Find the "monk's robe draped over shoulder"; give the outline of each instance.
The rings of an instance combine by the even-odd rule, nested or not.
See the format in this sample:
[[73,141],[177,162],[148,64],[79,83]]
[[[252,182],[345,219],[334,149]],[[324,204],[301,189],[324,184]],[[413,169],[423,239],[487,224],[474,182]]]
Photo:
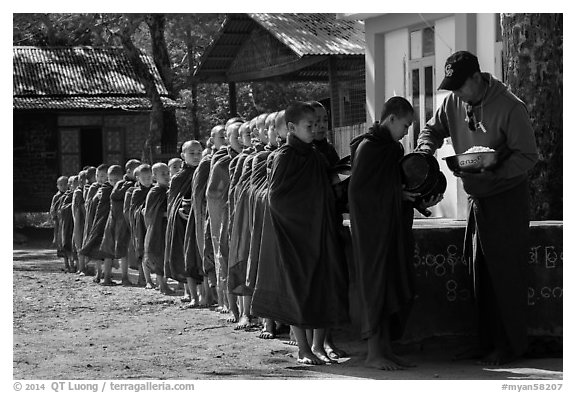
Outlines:
[[250,182],[249,206],[251,207],[250,222],[251,232],[245,284],[247,290],[251,295],[255,288],[260,250],[260,246],[262,238],[262,232],[264,220],[264,208],[267,198],[267,160],[270,155],[276,148],[270,144],[266,150],[257,154],[253,160]]
[[332,167],[336,165],[340,159],[338,154],[334,146],[328,142],[327,138],[320,140],[314,140],[313,143],[316,148],[327,160],[330,167]]
[[225,285],[227,276],[228,238],[228,213],[227,204],[231,175],[230,177],[229,166],[239,155],[232,147],[228,146],[227,148],[217,151],[212,158],[209,178],[206,192],[208,212],[210,223],[210,229],[215,259],[215,267],[217,276],[220,281],[221,285]]
[[[194,174],[192,181],[192,203],[194,212],[196,243],[200,255],[204,273],[210,277],[215,275],[215,267],[213,247],[211,240],[206,197],[206,192],[210,171],[210,167],[213,154],[208,154],[200,161],[199,165]],[[210,284],[217,285],[214,282]]]
[[83,236],[83,247],[86,242],[88,238],[92,228],[96,211],[98,204],[99,198],[96,197],[97,192],[102,186],[102,184],[95,182],[87,189],[85,196],[85,209],[86,213],[85,220]]
[[287,144],[280,148],[274,158],[269,187],[269,200],[272,223],[278,242],[280,259],[265,261],[274,265],[271,269],[277,271],[273,277],[276,281],[262,282],[262,286],[258,288],[260,295],[258,299],[254,295],[252,305],[254,314],[304,328],[332,327],[348,321],[348,309],[346,267],[338,238],[334,198],[329,181],[324,158],[309,144],[304,143],[290,133]]
[[352,240],[361,317],[361,337],[367,338],[376,333],[385,316],[393,323],[391,334],[393,339],[399,338],[402,333],[409,304],[413,297],[413,241],[412,232],[413,208],[402,200],[402,188],[400,162],[404,152],[401,144],[393,140],[388,130],[371,128],[369,132],[354,139],[351,143],[352,170],[348,192],[349,199]]
[[164,263],[165,241],[167,219],[166,215],[167,211],[167,194],[168,188],[160,185],[155,185],[146,196],[144,220],[146,231],[144,242],[144,260],[152,272],[156,274],[164,275]]
[[115,184],[110,196],[111,204],[111,208],[102,242],[101,251],[107,258],[114,259],[122,258],[126,256],[128,252],[128,245],[130,233],[128,230],[128,225],[123,214],[124,200],[126,192],[129,188],[134,186],[134,182],[125,176],[122,180]]
[[228,261],[228,292],[242,296],[251,295],[252,293],[246,286],[246,279],[248,258],[250,249],[250,243],[252,228],[251,210],[250,202],[252,165],[255,155],[261,151],[256,150],[249,154],[244,161],[241,172],[235,191],[235,215],[230,232],[229,254]]
[[73,252],[73,232],[74,226],[72,214],[72,206],[73,190],[68,190],[60,197],[60,201],[58,205],[57,213],[59,221],[59,239],[61,250],[68,255]]
[[62,253],[60,245],[58,244],[60,233],[60,228],[58,216],[58,206],[60,202],[61,198],[64,193],[59,191],[57,191],[52,198],[49,212],[53,222],[54,226],[52,243],[56,246],[57,250],[57,256],[63,256]]
[[145,227],[144,220],[142,212],[145,207],[146,198],[149,192],[152,187],[147,187],[141,184],[139,184],[133,191],[132,193],[129,211],[132,222],[132,236],[134,244],[135,256],[138,261],[142,261],[144,254],[144,241],[146,228]]
[[105,182],[98,191],[93,199],[93,203],[98,202],[94,216],[93,224],[85,244],[80,252],[81,254],[93,259],[103,259],[107,257],[100,252],[100,248],[104,234],[106,224],[110,210],[110,197],[113,187],[109,182]]
[[190,276],[186,274],[185,265],[185,257],[184,240],[187,221],[179,215],[179,208],[190,209],[191,189],[192,178],[196,167],[192,167],[184,163],[182,168],[171,180],[167,196],[168,214],[166,233],[166,244],[164,260],[165,261],[164,270],[165,276],[181,282],[186,282],[186,277]]
[[73,246],[76,251],[80,250],[82,246],[83,235],[85,219],[86,212],[85,211],[85,207],[83,191],[83,187],[79,186],[73,191],[72,206],[72,212],[74,224],[73,235]]

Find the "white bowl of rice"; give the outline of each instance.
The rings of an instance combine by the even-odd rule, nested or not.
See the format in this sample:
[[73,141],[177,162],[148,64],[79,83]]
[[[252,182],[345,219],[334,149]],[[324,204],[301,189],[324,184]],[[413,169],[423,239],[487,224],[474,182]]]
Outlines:
[[483,146],[473,146],[463,153],[443,158],[451,171],[455,172],[478,173],[491,168],[497,164],[497,152],[493,149]]

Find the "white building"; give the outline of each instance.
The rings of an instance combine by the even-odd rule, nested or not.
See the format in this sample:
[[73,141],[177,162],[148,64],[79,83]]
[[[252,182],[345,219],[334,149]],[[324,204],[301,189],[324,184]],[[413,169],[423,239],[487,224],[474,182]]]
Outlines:
[[[419,130],[431,116],[449,92],[436,90],[443,78],[445,61],[450,54],[460,50],[467,50],[478,55],[481,70],[492,74],[502,81],[502,47],[500,14],[396,14],[340,14],[339,17],[349,19],[362,19],[365,23],[366,45],[365,57],[366,67],[366,101],[367,123],[371,124],[379,118],[384,102],[389,98],[396,95],[405,97],[412,102],[417,114],[413,127],[403,141],[407,153],[413,151]],[[437,153],[437,157],[448,181],[448,187],[442,202],[433,209],[434,217],[465,219],[467,214],[466,209],[466,196],[459,179],[453,176],[441,158],[453,154],[449,138]]]

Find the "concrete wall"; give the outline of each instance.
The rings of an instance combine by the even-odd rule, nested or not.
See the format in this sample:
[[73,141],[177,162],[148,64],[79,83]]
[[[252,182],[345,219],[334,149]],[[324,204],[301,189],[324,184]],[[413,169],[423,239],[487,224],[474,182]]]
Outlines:
[[[452,335],[476,335],[475,319],[476,315],[473,294],[472,279],[468,272],[468,266],[462,257],[465,221],[439,220],[416,220],[413,228],[416,244],[414,259],[416,296],[406,330],[402,342],[412,342],[435,336]],[[528,333],[532,336],[563,337],[563,226],[561,222],[532,222],[530,229],[530,248],[526,258],[528,281],[526,300],[528,307]],[[357,301],[352,293],[351,308],[353,323],[358,328]]]

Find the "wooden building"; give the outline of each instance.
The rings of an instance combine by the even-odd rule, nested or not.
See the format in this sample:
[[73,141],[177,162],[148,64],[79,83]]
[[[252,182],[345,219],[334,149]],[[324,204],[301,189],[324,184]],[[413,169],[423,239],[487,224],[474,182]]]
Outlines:
[[365,63],[364,56],[365,46],[364,25],[363,21],[337,19],[336,14],[313,13],[305,14],[285,14],[241,13],[239,14],[228,14],[217,36],[205,52],[193,77],[198,83],[229,83],[231,113],[236,114],[236,83],[258,81],[294,82],[311,81],[328,83],[330,87],[329,108],[334,135],[360,125],[363,129],[366,117],[365,74]]
[[[123,165],[127,159],[140,157],[149,126],[150,102],[146,95],[144,85],[137,76],[129,60],[121,48],[71,47],[13,47],[13,143],[14,211],[47,211],[52,195],[56,192],[55,181],[60,175],[75,175],[86,165],[97,166],[102,163]],[[176,106],[176,102],[168,98],[168,93],[151,58],[142,54],[142,59],[154,77],[165,108]]]

